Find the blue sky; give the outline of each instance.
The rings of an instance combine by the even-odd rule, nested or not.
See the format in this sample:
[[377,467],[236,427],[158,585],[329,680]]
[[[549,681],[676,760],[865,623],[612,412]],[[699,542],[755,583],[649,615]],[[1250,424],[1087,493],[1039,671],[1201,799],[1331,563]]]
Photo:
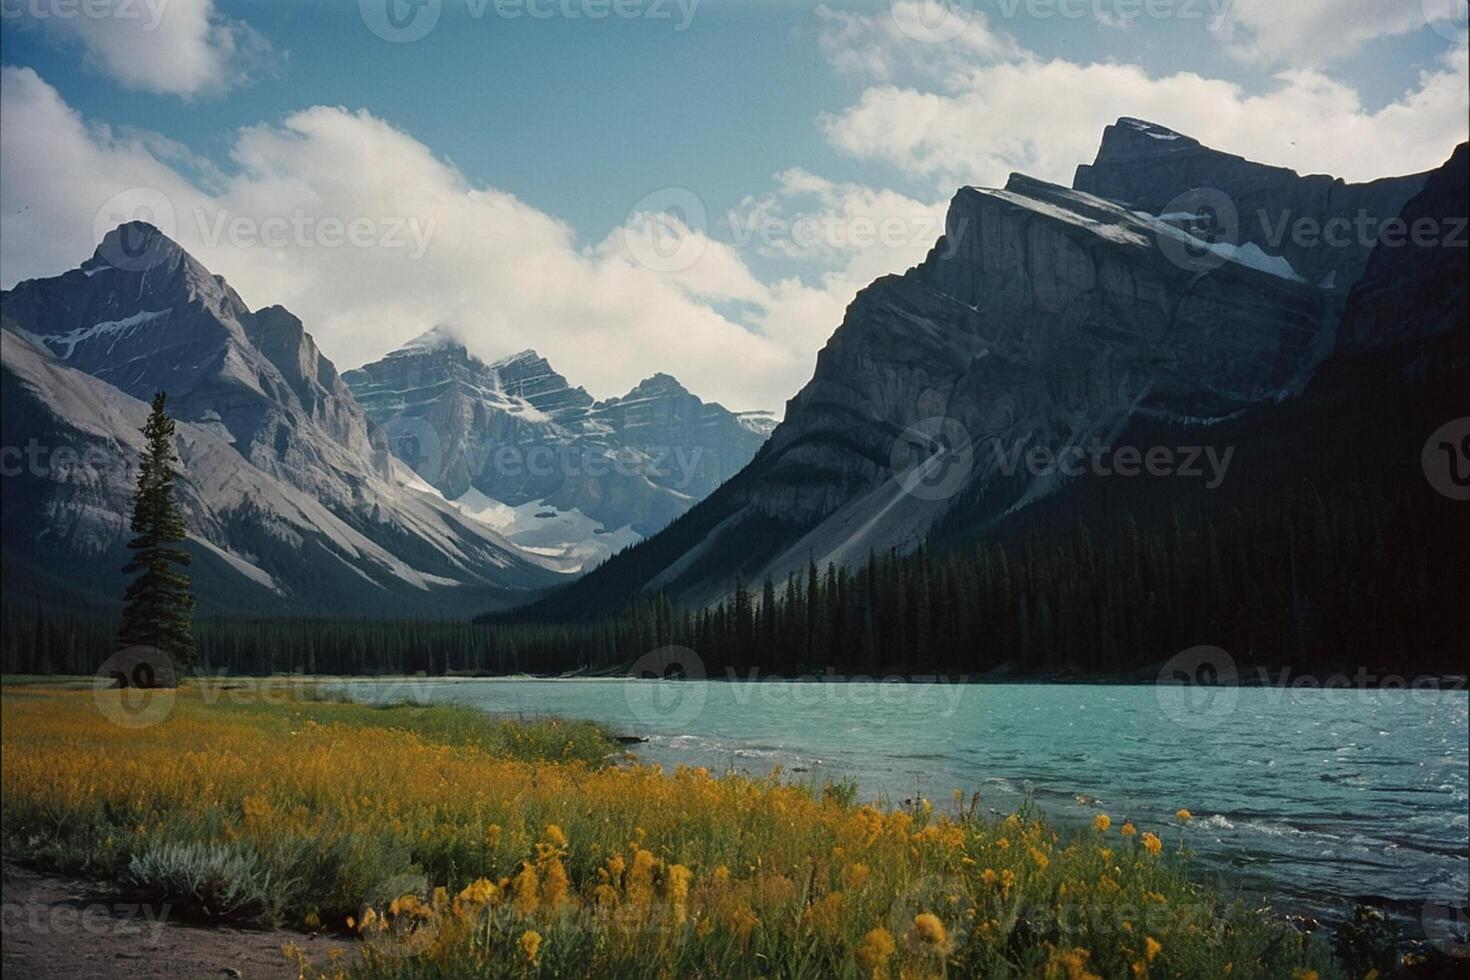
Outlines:
[[[99,205],[132,187],[161,188],[176,211],[252,216],[327,207],[346,218],[382,207],[435,223],[431,245],[412,265],[249,242],[190,241],[207,222],[183,220],[180,240],[235,283],[253,306],[280,301],[300,314],[341,367],[375,356],[440,320],[454,323],[488,356],[534,345],[577,382],[609,395],[660,369],[738,408],[777,407],[809,375],[812,358],[858,287],[922,257],[934,218],[960,182],[997,183],[1012,169],[1066,182],[1117,114],[1146,116],[1248,157],[1360,179],[1436,165],[1465,134],[1463,29],[1447,17],[1432,23],[1434,0],[1149,0],[1067,0],[966,1],[946,14],[907,0],[815,4],[756,0],[622,0],[638,16],[589,19],[599,0],[438,0],[439,20],[422,39],[391,44],[368,28],[375,0],[160,0],[158,28],[141,32],[124,18],[60,18],[62,0],[3,0],[4,154],[18,175],[0,177],[3,283],[61,271],[85,257]],[[708,244],[687,268],[632,268],[613,242],[640,198],[671,187],[692,192],[705,209]],[[740,241],[737,222],[806,216],[838,231],[811,246],[767,235]],[[897,214],[914,232],[902,242],[858,243],[851,222]],[[149,0],[94,0],[100,4],[135,4],[146,21]],[[531,18],[526,1],[553,15]],[[579,289],[576,304],[553,295]]]

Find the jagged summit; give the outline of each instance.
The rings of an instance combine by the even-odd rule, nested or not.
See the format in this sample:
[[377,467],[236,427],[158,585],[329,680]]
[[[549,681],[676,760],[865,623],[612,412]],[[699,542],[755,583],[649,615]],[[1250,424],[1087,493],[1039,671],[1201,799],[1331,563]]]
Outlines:
[[690,394],[687,388],[675,377],[665,372],[658,372],[640,381],[624,396],[623,400],[638,397],[649,397],[661,395],[681,394],[685,395]]
[[527,348],[490,362],[490,368],[500,368],[515,365],[521,365],[538,362],[545,364],[549,367],[549,363],[535,349]]
[[448,324],[439,324],[419,335],[388,354],[388,357],[420,354],[442,350],[467,352],[464,342],[460,339],[458,331]]
[[[169,413],[178,422],[179,484],[201,599],[220,612],[262,608],[305,614],[377,608],[383,600],[424,615],[441,615],[469,590],[541,588],[558,578],[543,559],[513,546],[487,526],[466,519],[391,457],[386,437],[372,422],[298,318],[279,305],[252,311],[228,285],[155,225],[128,221],[109,232],[84,266],[55,277],[24,281],[4,294],[5,444],[23,443],[28,433],[45,432],[113,459],[123,446],[130,459],[153,392],[167,391]],[[49,568],[78,590],[117,591],[82,555],[101,557],[104,568],[122,568],[131,490],[126,466],[27,477],[5,487],[5,527],[30,529],[6,539],[6,555]]]
[[[525,515],[539,522],[548,510],[572,516],[553,526],[529,526],[509,532],[514,539],[580,563],[605,557],[616,536],[595,536],[587,527],[629,532],[635,537],[659,530],[752,459],[769,430],[747,424],[720,406],[703,402],[670,374],[660,372],[645,379],[625,395],[599,401],[561,375],[533,348],[486,363],[473,357],[443,356],[425,344],[346,373],[345,379],[371,418],[389,430],[431,427],[439,447],[426,466],[416,463],[419,475],[450,499],[514,509],[529,508]],[[596,463],[613,457],[622,461],[615,467]]]
[[1384,178],[1366,183],[1351,183],[1326,175],[1301,175],[1289,168],[1259,163],[1202,144],[1197,140],[1144,120],[1124,117],[1105,129],[1096,159],[1077,167],[1071,188],[1154,216],[1209,211],[1223,236],[1239,248],[1253,247],[1268,256],[1284,259],[1299,277],[1321,288],[1342,294],[1360,275],[1373,243],[1353,235],[1339,247],[1318,248],[1312,238],[1286,233],[1287,225],[1302,222],[1319,229],[1357,220],[1359,215],[1394,216],[1421,189],[1428,174]]
[[1120,118],[1112,125],[1105,128],[1098,158],[1119,158],[1170,153],[1200,146],[1199,142],[1193,138],[1151,121],[1126,116]]

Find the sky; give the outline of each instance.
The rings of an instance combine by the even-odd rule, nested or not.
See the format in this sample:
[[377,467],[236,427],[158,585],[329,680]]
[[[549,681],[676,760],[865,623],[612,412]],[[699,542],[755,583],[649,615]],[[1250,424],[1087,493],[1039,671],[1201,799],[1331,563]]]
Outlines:
[[815,357],[859,288],[924,258],[960,185],[1000,186],[1015,170],[1064,184],[1095,154],[1104,126],[1125,115],[1146,118],[1250,159],[1359,180],[1433,168],[1468,134],[1466,0],[669,0],[0,0],[0,286],[63,272],[89,257],[102,233],[126,219],[148,217],[231,283],[252,308],[280,304],[296,313],[341,370],[360,365],[443,323],[487,360],[532,347],[599,398],[622,393],[659,370],[733,409],[779,409],[810,377]]

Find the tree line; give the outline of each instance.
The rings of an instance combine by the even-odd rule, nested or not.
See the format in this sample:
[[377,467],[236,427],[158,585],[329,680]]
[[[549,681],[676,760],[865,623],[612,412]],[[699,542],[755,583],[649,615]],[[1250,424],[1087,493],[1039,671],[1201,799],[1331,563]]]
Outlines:
[[[1032,673],[1128,674],[1197,644],[1222,647],[1241,664],[1437,672],[1459,669],[1463,594],[1470,581],[1470,511],[1430,488],[1420,469],[1421,441],[1444,420],[1466,412],[1462,354],[1441,356],[1439,375],[1406,383],[1403,364],[1345,364],[1318,380],[1313,395],[1189,436],[1240,449],[1228,477],[1215,493],[1166,479],[1087,479],[997,521],[1015,487],[992,484],[960,499],[918,552],[873,554],[849,567],[810,563],[783,580],[737,581],[729,595],[707,608],[681,607],[664,594],[638,594],[615,611],[589,620],[463,622],[209,617],[195,622],[193,645],[201,668],[241,673],[548,673],[619,669],[664,646],[695,650],[707,673],[944,671],[971,675],[1002,667]],[[118,624],[106,616],[10,601],[0,619],[5,672],[91,673],[111,649]],[[1131,433],[1138,445],[1178,443],[1180,430],[1141,424]]]

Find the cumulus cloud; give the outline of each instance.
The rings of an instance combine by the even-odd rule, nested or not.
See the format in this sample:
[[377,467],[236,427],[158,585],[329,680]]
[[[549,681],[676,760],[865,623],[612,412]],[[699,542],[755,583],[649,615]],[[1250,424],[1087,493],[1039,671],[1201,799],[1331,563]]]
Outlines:
[[920,261],[943,232],[948,199],[924,202],[898,192],[851,182],[833,181],[798,167],[777,174],[773,191],[747,197],[727,217],[733,239],[740,247],[832,271],[851,283],[864,284],[881,275],[902,271]]
[[1435,24],[1441,26],[1453,20],[1455,0],[1290,0],[1233,0],[1212,26],[1213,33],[1232,53],[1250,62],[1301,67],[1316,67],[1357,53],[1366,43],[1377,38],[1403,34]]
[[80,46],[90,67],[126,88],[185,97],[219,92],[247,80],[253,72],[274,62],[276,56],[267,40],[246,23],[225,17],[216,11],[212,0],[88,0],[84,3],[5,2],[5,19],[46,32],[58,42]]
[[1251,95],[1241,85],[1188,72],[1156,77],[1137,65],[1077,63],[1031,57],[982,65],[938,88],[891,85],[870,86],[852,107],[823,117],[820,124],[832,145],[853,157],[892,164],[907,176],[931,178],[941,187],[966,182],[994,186],[1015,170],[1060,183],[1070,183],[1075,164],[1092,159],[1103,127],[1123,115],[1146,118],[1192,136],[1216,148],[1306,172],[1326,172],[1355,181],[1437,167],[1467,134],[1467,49],[1451,46],[1435,65],[1421,73],[1416,88],[1378,110],[1367,109],[1355,89],[1313,69],[1295,69],[1279,72],[1266,92]]
[[1024,50],[1007,34],[993,30],[983,12],[964,7],[952,7],[937,0],[894,0],[887,13],[877,16],[838,10],[821,3],[815,10],[819,25],[819,45],[827,61],[840,73],[883,82],[903,74],[916,73],[938,75],[960,70],[978,60],[998,60],[1020,57]]
[[[450,323],[487,358],[534,346],[567,376],[600,396],[620,393],[659,369],[676,375],[697,393],[738,409],[780,406],[809,377],[817,335],[830,334],[845,302],[790,279],[766,287],[751,275],[735,249],[687,228],[703,244],[692,265],[671,271],[651,268],[630,245],[647,226],[636,216],[601,242],[581,243],[568,225],[501,190],[474,184],[412,137],[367,112],[317,106],[236,134],[232,167],[204,189],[158,155],[159,142],[85,120],[31,69],[5,68],[0,93],[6,122],[0,146],[0,278],[7,287],[24,278],[57,274],[82,262],[95,248],[97,228],[123,220],[135,200],[150,201],[155,220],[256,307],[278,302],[300,315],[328,355],[343,368],[374,358],[434,326]],[[741,322],[716,312],[717,300],[738,300],[751,310]],[[807,325],[807,317],[824,318],[820,328]]]

